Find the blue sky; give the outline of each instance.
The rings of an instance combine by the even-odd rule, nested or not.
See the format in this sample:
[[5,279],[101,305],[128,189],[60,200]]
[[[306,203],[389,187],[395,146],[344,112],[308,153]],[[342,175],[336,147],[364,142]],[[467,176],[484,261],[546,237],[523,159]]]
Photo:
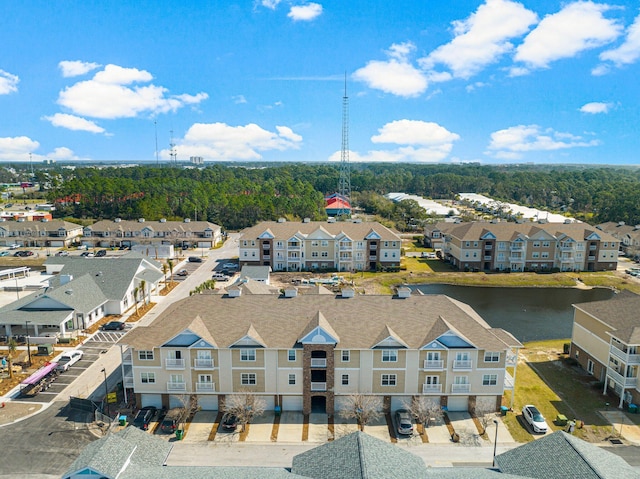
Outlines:
[[630,0],[611,2],[533,0],[523,1],[351,0],[161,1],[4,1],[0,30],[0,154],[0,161],[81,160],[139,162],[156,162],[156,135],[160,162],[168,161],[171,130],[178,160],[200,155],[208,161],[336,161],[340,159],[343,93],[346,73],[349,102],[349,161],[424,162],[639,164],[640,97],[638,85],[640,58],[640,4]]

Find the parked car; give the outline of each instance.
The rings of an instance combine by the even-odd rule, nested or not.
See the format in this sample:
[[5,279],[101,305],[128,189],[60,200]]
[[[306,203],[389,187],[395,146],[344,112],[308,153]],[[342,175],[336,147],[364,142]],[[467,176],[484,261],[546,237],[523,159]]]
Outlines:
[[231,278],[229,276],[219,273],[215,273],[214,275],[213,273],[212,279],[216,281],[227,281]]
[[183,276],[181,277],[188,276],[188,271],[185,269],[180,270],[177,274],[179,276]]
[[116,321],[110,321],[102,326],[102,330],[124,330],[125,328],[125,324],[124,322]]
[[56,253],[56,256],[63,257],[69,256],[69,252],[64,250]]
[[234,414],[226,413],[223,417],[221,424],[222,424],[222,428],[227,431],[234,431],[237,427],[237,418]]
[[413,424],[412,420],[411,415],[406,409],[400,409],[395,412],[397,432],[402,435],[409,435],[413,434]]
[[197,257],[193,256],[189,256],[191,257],[188,257],[188,262],[199,263],[201,263],[203,261],[202,258]]
[[13,256],[16,257],[26,257],[28,256],[27,251],[16,251]]
[[107,250],[105,250],[103,249],[96,252],[95,255],[97,257],[105,257],[107,254]]
[[223,268],[228,269],[232,269],[234,270],[238,268],[238,264],[236,263],[231,262],[227,263],[224,263],[222,266]]
[[165,433],[172,433],[176,431],[181,423],[186,419],[186,412],[185,408],[177,407],[179,408],[173,408],[168,411],[161,424],[161,431]]
[[12,249],[16,249],[20,247],[20,245],[14,243],[14,244],[9,245],[9,249],[14,250]]
[[83,257],[87,257],[91,258],[95,256],[94,253],[86,251],[85,251],[79,256]]
[[544,418],[537,408],[533,405],[525,405],[522,410],[523,419],[532,429],[534,433],[540,433],[545,434],[548,430],[548,426]]
[[10,253],[7,251],[0,251],[0,257],[9,256]]
[[83,356],[83,351],[79,350],[76,350],[65,353],[58,359],[56,369],[59,371],[63,372],[68,370],[70,366],[71,366],[80,360]]
[[155,416],[156,416],[157,408],[153,406],[147,406],[140,409],[137,413],[135,417],[132,425],[146,431],[149,427],[149,425]]

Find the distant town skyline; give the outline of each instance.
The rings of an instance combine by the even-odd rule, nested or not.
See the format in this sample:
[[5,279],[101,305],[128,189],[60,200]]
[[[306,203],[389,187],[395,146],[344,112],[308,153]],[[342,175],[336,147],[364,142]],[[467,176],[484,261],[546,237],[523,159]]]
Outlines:
[[19,161],[169,162],[171,142],[180,163],[195,155],[206,161],[340,161],[345,76],[349,103],[349,159],[354,162],[597,164],[636,165],[639,149],[640,98],[637,85],[640,56],[640,10],[638,2],[466,0],[452,2],[251,0],[171,1],[57,2],[31,1],[3,3],[4,17],[0,37],[6,49],[0,60],[0,162]]

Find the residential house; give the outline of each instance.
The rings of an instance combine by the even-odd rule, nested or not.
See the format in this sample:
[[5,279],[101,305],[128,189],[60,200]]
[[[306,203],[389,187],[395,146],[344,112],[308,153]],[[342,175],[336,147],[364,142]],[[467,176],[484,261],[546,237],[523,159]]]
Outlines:
[[243,294],[246,290],[237,287],[232,294],[193,295],[173,304],[149,326],[136,328],[122,338],[124,387],[135,394],[137,404],[172,407],[180,404],[181,396],[197,394],[199,407],[216,411],[226,395],[243,390],[253,391],[265,400],[271,410],[277,405],[284,410],[299,410],[307,414],[314,410],[325,410],[329,415],[342,408],[344,398],[354,393],[374,394],[382,398],[386,411],[398,409],[415,395],[425,395],[436,405],[447,406],[450,411],[485,410],[496,410],[500,405],[504,391],[513,389],[517,353],[521,345],[510,333],[498,328],[492,328],[468,305],[442,295],[413,295],[404,287],[397,296],[355,295],[352,289],[344,287],[340,295],[298,294],[291,287],[283,294]]
[[607,222],[596,225],[596,228],[609,234],[616,238],[620,243],[620,250],[631,256],[637,255],[640,251],[640,242],[638,241],[640,238],[640,225],[628,225],[623,222]]
[[0,221],[0,246],[8,246],[12,244],[16,244],[27,247],[66,247],[79,242],[82,234],[82,226],[62,220],[54,220],[50,221],[46,219],[39,221],[25,221],[23,218],[16,221]]
[[442,236],[443,259],[449,262],[459,270],[494,271],[549,271],[555,269],[562,271],[608,271],[617,269],[619,241],[609,234],[583,223],[554,223],[469,222],[465,223],[440,223],[429,227],[425,234]]
[[270,283],[270,276],[271,270],[270,266],[252,266],[246,265],[241,268],[240,274],[240,280],[249,279],[256,281],[261,282],[267,285],[271,284]]
[[157,221],[146,221],[143,217],[136,221],[117,218],[113,220],[102,220],[84,228],[84,233],[83,243],[92,246],[107,247],[141,245],[171,245],[185,249],[190,247],[207,248],[214,247],[223,240],[221,227],[207,221],[192,221],[187,218],[182,221],[168,221],[164,218]]
[[622,408],[625,404],[640,404],[640,319],[637,314],[640,309],[640,296],[627,291],[621,291],[611,299],[607,300],[575,304],[570,354],[583,368],[603,384],[603,392],[612,392],[620,398],[618,406]]
[[375,270],[379,268],[399,268],[401,253],[401,238],[388,228],[376,222],[363,222],[359,220],[339,222],[335,221],[315,222],[307,220],[300,222],[288,222],[283,219],[276,222],[264,222],[243,231],[239,241],[239,257],[240,265],[260,265],[271,266],[273,271],[333,270],[346,271],[358,271]]

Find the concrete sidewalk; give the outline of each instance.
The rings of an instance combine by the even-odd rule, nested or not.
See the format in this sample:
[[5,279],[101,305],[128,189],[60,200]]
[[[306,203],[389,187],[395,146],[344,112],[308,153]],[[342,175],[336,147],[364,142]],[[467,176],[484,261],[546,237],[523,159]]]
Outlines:
[[617,436],[619,435],[627,441],[635,445],[640,445],[640,427],[633,422],[624,411],[618,410],[612,410],[608,411],[598,411],[612,426],[612,436]]

